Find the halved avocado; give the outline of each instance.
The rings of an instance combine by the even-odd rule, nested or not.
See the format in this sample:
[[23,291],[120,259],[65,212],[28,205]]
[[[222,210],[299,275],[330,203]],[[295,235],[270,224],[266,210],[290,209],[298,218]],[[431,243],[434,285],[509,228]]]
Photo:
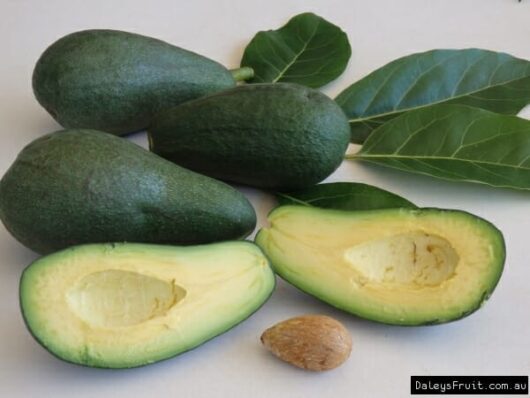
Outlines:
[[275,271],[283,278],[300,289],[336,307],[364,318],[385,323],[403,325],[437,324],[459,319],[477,310],[493,291],[501,275],[505,258],[505,248],[502,233],[489,222],[462,211],[431,209],[391,209],[367,211],[347,211],[298,206],[281,206],[269,214],[270,228],[261,229],[256,238],[256,242],[269,258]]
[[124,368],[140,366],[171,357],[191,349],[228,330],[250,316],[268,299],[275,285],[274,276],[265,257],[257,246],[248,242],[226,242],[199,246],[178,247],[141,244],[96,244],[73,247],[37,260],[23,272],[20,287],[21,309],[29,330],[40,343],[54,355],[67,361],[88,366],[110,368]]

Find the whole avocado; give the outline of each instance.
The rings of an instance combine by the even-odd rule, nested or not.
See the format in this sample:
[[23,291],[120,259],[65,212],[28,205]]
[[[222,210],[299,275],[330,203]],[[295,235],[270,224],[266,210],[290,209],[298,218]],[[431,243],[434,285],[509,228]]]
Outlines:
[[113,30],[86,30],[67,35],[48,47],[37,62],[33,75],[33,90],[38,101],[63,127],[96,129],[119,135],[136,131],[146,128],[154,114],[161,110],[201,96],[235,86],[235,81],[230,71],[215,61],[156,39],[132,33]]
[[151,151],[182,166],[213,177],[261,188],[281,190],[286,189],[296,189],[314,185],[328,176],[340,165],[349,142],[350,131],[347,119],[340,107],[332,100],[318,91],[295,84],[278,83],[244,85],[182,104],[157,115],[148,131]]
[[49,253],[66,247],[85,243],[130,242],[174,244],[197,244],[246,237],[254,228],[257,219],[254,210],[243,194],[228,185],[177,166],[128,141],[106,133],[90,130],[64,130],[37,139],[24,148],[0,182],[0,219],[15,238],[24,245],[39,253]]

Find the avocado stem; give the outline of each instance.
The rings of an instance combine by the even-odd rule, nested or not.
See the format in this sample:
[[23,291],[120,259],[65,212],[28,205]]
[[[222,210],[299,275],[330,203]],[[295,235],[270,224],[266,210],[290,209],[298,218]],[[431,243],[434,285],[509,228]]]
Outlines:
[[254,77],[254,71],[252,68],[248,67],[243,67],[239,68],[230,70],[231,73],[233,77],[236,82],[248,80]]

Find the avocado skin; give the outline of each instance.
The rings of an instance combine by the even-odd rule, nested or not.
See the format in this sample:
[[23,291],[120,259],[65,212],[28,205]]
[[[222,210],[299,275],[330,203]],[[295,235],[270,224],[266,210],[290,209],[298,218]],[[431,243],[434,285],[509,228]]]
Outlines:
[[96,129],[119,135],[141,130],[148,126],[153,115],[161,110],[204,95],[235,86],[235,82],[231,74],[226,68],[215,61],[156,39],[132,33],[112,30],[87,30],[70,34],[60,39],[47,48],[38,61],[33,74],[33,90],[38,101],[63,127]]
[[243,194],[225,184],[174,165],[130,142],[106,133],[90,130],[63,130],[39,138],[24,148],[0,182],[0,218],[12,235],[25,246],[39,253],[48,253],[71,246],[85,243],[126,242],[173,244],[198,244],[245,237],[255,228],[256,218],[254,210]]
[[315,90],[295,84],[277,83],[273,84],[257,84],[241,86],[189,102],[165,111],[155,117],[149,131],[150,149],[161,156],[182,166],[216,178],[266,189],[297,189],[314,185],[331,174],[341,163],[349,141],[349,129],[348,120],[339,106],[325,95]]

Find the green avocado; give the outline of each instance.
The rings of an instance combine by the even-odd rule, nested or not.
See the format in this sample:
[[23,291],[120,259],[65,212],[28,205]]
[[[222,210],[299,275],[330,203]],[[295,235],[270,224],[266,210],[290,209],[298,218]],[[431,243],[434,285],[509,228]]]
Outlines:
[[144,129],[148,126],[153,115],[161,110],[204,95],[235,86],[235,81],[230,71],[215,61],[156,39],[132,33],[112,30],[87,30],[70,34],[60,39],[47,48],[38,61],[33,74],[33,87],[35,95],[40,104],[64,127],[96,129],[119,135]]
[[247,242],[225,242],[210,245],[179,247],[142,244],[97,244],[78,246],[41,258],[29,266],[22,275],[20,286],[20,298],[22,314],[31,333],[52,354],[66,361],[93,367],[114,368],[127,368],[145,365],[183,353],[230,329],[251,315],[268,299],[275,285],[274,275],[265,256],[254,244]]
[[325,95],[315,90],[295,84],[278,83],[245,85],[192,101],[162,112],[155,118],[148,131],[151,151],[182,166],[216,178],[261,188],[278,190],[297,189],[314,185],[328,176],[339,166],[344,156],[349,140],[349,129],[348,120],[339,106]]
[[254,228],[257,219],[254,210],[243,194],[226,184],[179,167],[126,140],[106,133],[90,130],[66,130],[53,133],[36,140],[23,149],[0,182],[0,218],[12,235],[23,244],[36,252],[45,253],[84,243],[129,242],[175,244],[197,244],[246,237]]
[[479,309],[491,295],[502,273],[505,257],[505,247],[502,233],[487,221],[462,211],[434,209],[393,209],[358,211],[331,210],[300,206],[283,206],[275,209],[269,216],[270,227],[261,230],[255,240],[270,260],[277,274],[300,289],[340,309],[370,320],[397,325],[419,325],[443,323],[459,319]]

